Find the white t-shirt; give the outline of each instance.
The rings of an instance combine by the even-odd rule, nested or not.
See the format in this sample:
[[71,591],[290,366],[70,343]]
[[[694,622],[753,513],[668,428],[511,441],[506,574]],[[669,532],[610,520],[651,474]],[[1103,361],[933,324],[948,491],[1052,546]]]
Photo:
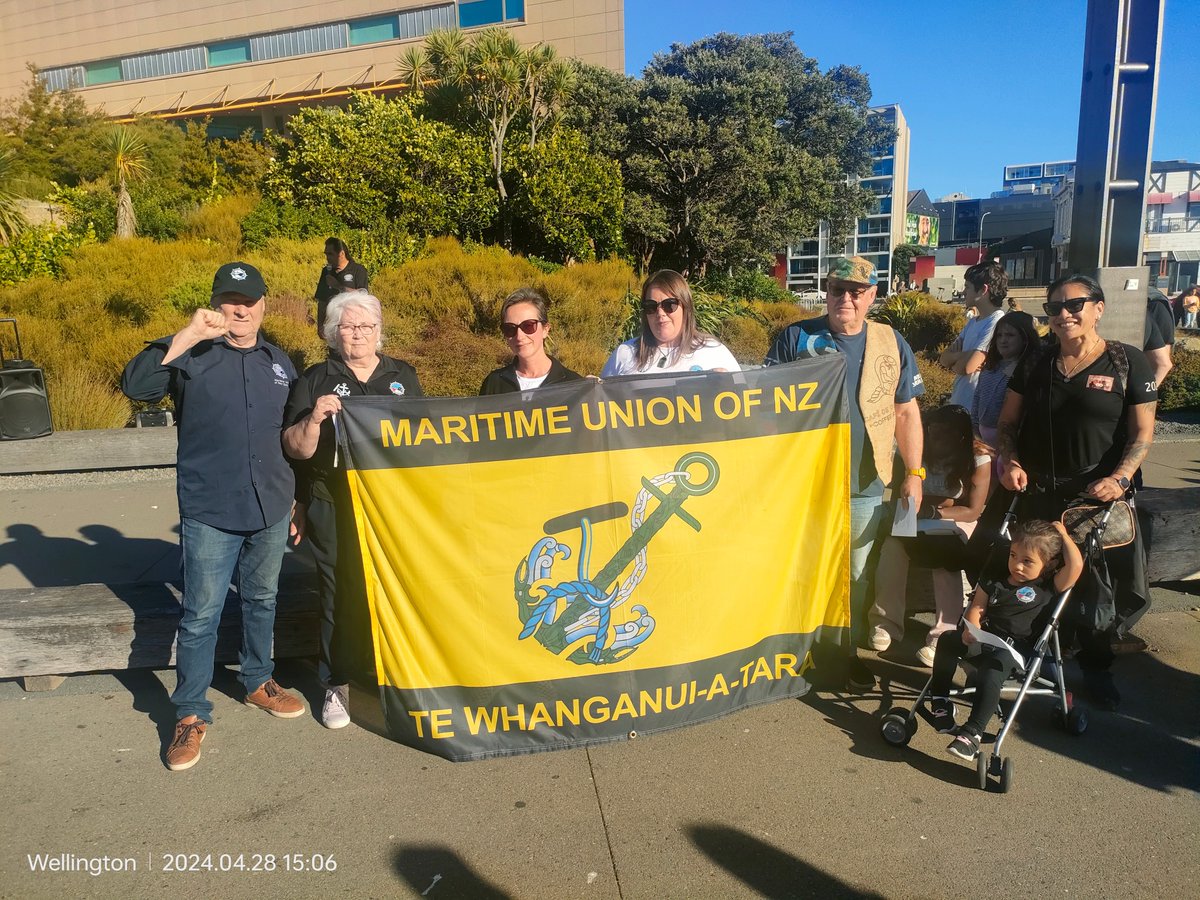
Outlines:
[[520,375],[519,373],[514,372],[517,378],[519,386],[522,391],[531,390],[540,387],[547,377],[549,372],[540,376],[528,378]]
[[721,369],[729,371],[740,371],[740,366],[729,350],[721,342],[711,338],[703,345],[690,353],[678,354],[671,350],[661,348],[650,358],[646,367],[640,371],[637,367],[637,349],[639,339],[635,337],[618,345],[606,363],[601,373],[601,378],[630,374],[672,373]]
[[[962,352],[969,354],[978,351],[986,353],[996,324],[1004,314],[1002,309],[997,309],[987,316],[978,316],[968,320],[961,333]],[[957,375],[949,401],[950,405],[960,405],[970,411],[975,388],[979,377],[979,370],[969,375]]]

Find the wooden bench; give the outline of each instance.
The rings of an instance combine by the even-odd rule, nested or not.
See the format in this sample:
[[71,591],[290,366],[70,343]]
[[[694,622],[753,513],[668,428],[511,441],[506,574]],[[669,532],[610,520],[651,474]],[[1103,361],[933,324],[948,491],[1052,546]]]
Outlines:
[[176,427],[154,427],[56,432],[45,437],[26,440],[0,442],[0,475],[7,475],[164,467],[172,467],[176,464],[177,431]]
[[1137,495],[1139,515],[1149,547],[1148,568],[1151,584],[1192,581],[1200,579],[1200,487],[1145,489]]
[[[66,675],[102,671],[169,667],[175,664],[175,636],[181,612],[179,591],[166,582],[121,585],[96,584],[0,590],[0,678],[20,678],[26,690],[49,690],[58,686]],[[316,655],[318,646],[319,606],[312,576],[299,573],[281,576],[276,613],[274,653],[276,659]],[[227,598],[218,632],[216,663],[237,662],[241,635],[240,601],[232,590]]]

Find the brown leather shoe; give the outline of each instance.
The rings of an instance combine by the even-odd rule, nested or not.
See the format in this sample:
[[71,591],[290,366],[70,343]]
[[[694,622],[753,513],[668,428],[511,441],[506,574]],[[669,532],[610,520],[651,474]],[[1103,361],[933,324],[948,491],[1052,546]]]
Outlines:
[[186,770],[191,767],[198,761],[201,752],[200,746],[205,736],[207,726],[205,722],[193,714],[177,721],[173,738],[165,754],[167,769],[174,771]]
[[244,703],[262,709],[276,717],[289,718],[299,717],[304,714],[305,708],[303,702],[282,688],[272,679],[270,679],[252,693],[247,695]]

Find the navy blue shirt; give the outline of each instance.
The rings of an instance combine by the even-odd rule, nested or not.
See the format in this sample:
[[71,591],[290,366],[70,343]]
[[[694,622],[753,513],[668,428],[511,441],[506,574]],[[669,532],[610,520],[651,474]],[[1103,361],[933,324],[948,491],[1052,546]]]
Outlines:
[[154,403],[170,392],[178,421],[177,490],[181,515],[227,531],[254,531],[273,525],[290,512],[294,491],[294,476],[281,447],[283,415],[291,384],[296,380],[295,370],[285,352],[259,338],[254,347],[244,350],[228,345],[223,338],[200,342],[167,365],[161,363],[171,345],[172,336],[153,341],[127,365],[122,377],[122,391],[132,399]]

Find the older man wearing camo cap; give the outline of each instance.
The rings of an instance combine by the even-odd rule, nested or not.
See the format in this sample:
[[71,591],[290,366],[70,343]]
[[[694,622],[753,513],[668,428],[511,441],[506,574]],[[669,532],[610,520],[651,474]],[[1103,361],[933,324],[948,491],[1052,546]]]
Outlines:
[[[874,685],[874,676],[858,656],[857,648],[865,642],[872,573],[868,568],[872,547],[884,524],[884,494],[887,487],[919,507],[924,476],[922,428],[916,398],[925,392],[913,352],[902,336],[886,324],[867,321],[867,313],[876,297],[879,272],[869,260],[859,256],[833,259],[827,276],[827,315],[794,323],[779,334],[763,364],[772,365],[838,352],[846,356],[851,438],[851,538],[850,561],[851,593],[851,653],[846,684],[854,690],[870,690]],[[893,458],[898,448],[905,475],[893,485]]]

